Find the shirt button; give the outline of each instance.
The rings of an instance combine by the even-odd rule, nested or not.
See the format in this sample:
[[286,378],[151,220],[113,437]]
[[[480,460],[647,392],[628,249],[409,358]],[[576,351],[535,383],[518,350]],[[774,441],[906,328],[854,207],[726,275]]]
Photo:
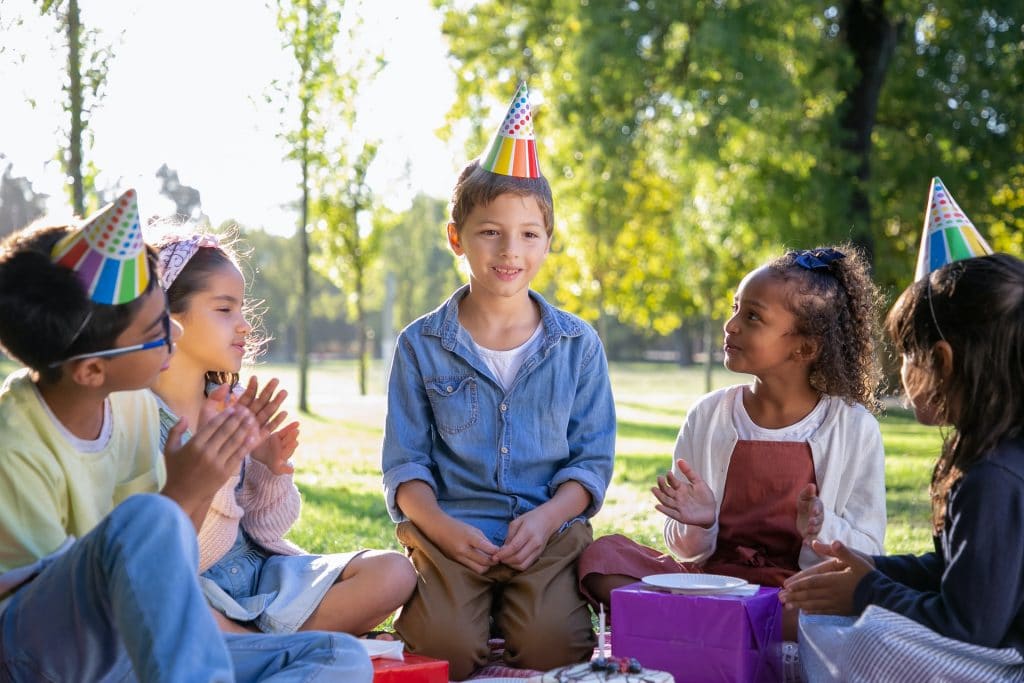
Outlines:
[[500,405],[500,410],[503,412],[507,410],[507,404],[503,403],[501,404]]
[[238,567],[232,567],[229,571],[233,574],[238,574],[239,570]]
[[448,393],[452,393],[454,391],[454,387],[450,385],[449,384],[446,388],[446,390]]
[[501,447],[501,451],[503,454],[507,454],[508,452],[508,448],[506,447]]

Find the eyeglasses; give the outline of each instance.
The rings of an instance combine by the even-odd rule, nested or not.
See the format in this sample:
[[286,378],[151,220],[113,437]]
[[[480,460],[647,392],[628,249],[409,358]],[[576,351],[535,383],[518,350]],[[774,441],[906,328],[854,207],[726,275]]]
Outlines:
[[163,337],[151,341],[129,346],[100,351],[89,352],[75,355],[60,361],[50,363],[49,367],[58,367],[64,363],[86,358],[101,357],[109,358],[139,351],[154,349],[166,345],[169,353],[173,351],[173,342],[171,334],[171,316],[166,310],[161,320],[164,333]]

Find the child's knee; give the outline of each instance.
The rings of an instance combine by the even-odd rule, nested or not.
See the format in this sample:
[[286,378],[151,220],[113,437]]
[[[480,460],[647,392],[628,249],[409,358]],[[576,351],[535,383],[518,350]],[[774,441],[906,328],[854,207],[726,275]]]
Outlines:
[[384,570],[388,578],[388,584],[394,586],[393,591],[403,605],[411,597],[416,588],[417,580],[417,573],[411,561],[406,556],[396,552],[389,552],[382,559]]
[[552,618],[548,615],[539,615],[515,632],[506,633],[506,653],[514,655],[517,665],[527,668],[545,670],[568,664],[586,660],[592,655],[594,646],[592,629],[588,619],[568,617]]
[[173,553],[188,557],[197,553],[194,528],[190,520],[175,502],[161,494],[137,494],[126,499],[111,511],[102,524],[104,542],[111,551],[120,547],[129,548],[135,553],[140,546],[156,544],[164,554]]
[[398,629],[399,635],[416,653],[448,661],[450,680],[465,680],[475,671],[487,663],[490,651],[486,635],[461,629],[458,624],[446,624],[442,627],[436,623],[417,630],[415,635],[407,630]]

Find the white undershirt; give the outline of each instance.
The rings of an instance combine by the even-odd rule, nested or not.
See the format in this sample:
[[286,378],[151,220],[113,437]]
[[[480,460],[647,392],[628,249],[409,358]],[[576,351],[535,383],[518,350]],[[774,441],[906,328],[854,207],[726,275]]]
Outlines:
[[474,346],[483,359],[487,366],[498,380],[503,390],[507,392],[511,386],[521,366],[529,356],[540,347],[543,338],[542,333],[543,325],[539,324],[529,339],[519,346],[508,350],[494,350],[485,348],[474,342]]
[[822,397],[811,412],[795,424],[775,429],[771,429],[760,427],[752,421],[743,403],[743,398],[745,391],[735,391],[732,414],[733,422],[740,440],[803,442],[807,441],[817,430],[823,422],[826,415],[828,402]]
[[39,391],[33,384],[33,389],[46,413],[61,434],[76,451],[84,453],[93,453],[101,451],[108,445],[112,432],[112,418],[109,398],[104,400],[104,414],[100,433],[97,438],[93,440],[81,439],[69,431],[51,410]]

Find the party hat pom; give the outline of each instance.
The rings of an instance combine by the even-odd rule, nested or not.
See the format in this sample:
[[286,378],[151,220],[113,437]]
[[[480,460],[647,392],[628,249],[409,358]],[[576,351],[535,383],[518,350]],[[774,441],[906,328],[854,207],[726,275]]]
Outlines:
[[81,228],[67,235],[55,245],[51,253],[51,261],[75,272],[92,301],[102,304],[125,304],[137,298],[147,289],[150,275],[139,220],[139,214],[135,190],[128,190],[114,202],[104,207],[85,221]]
[[528,89],[525,82],[521,82],[512,101],[502,124],[496,133],[486,153],[481,158],[481,165],[486,170],[497,174],[525,178],[541,178],[538,161]]
[[992,254],[992,250],[968,217],[964,213],[938,177],[933,177],[926,209],[923,233],[915,275],[915,279],[920,279],[935,270],[949,263],[962,259]]

